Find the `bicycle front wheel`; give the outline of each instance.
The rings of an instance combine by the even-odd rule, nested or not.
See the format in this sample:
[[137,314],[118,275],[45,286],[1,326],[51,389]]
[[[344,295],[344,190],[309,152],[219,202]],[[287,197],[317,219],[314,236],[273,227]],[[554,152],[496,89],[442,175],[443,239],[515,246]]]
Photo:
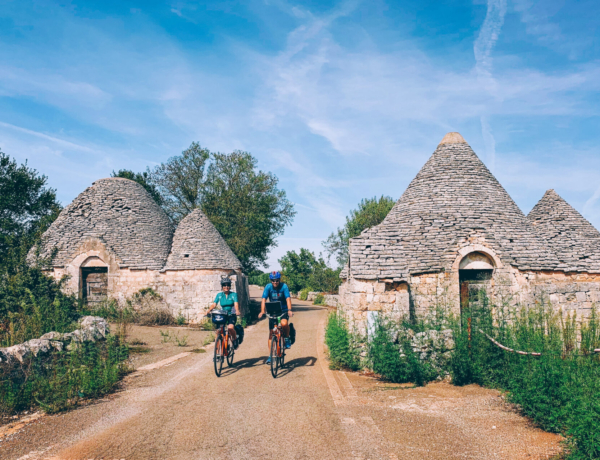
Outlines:
[[214,356],[214,368],[216,376],[220,377],[222,369],[224,359],[223,352],[223,338],[220,334],[216,339],[215,343]]
[[227,363],[229,367],[232,367],[233,365],[235,350],[232,337],[229,334],[228,336],[227,357]]
[[271,343],[270,357],[271,361],[271,371],[273,378],[276,378],[278,372],[279,366],[279,359],[277,351],[278,343],[278,338],[275,336],[273,336]]

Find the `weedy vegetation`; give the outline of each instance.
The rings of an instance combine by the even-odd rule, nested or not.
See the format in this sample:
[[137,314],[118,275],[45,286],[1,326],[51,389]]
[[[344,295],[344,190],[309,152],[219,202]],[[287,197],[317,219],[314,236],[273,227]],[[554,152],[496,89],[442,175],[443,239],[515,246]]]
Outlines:
[[[410,382],[421,385],[449,374],[454,385],[478,384],[503,391],[507,400],[517,406],[521,412],[545,430],[565,435],[565,458],[572,460],[600,458],[600,357],[593,351],[600,347],[600,316],[595,306],[586,318],[578,318],[574,312],[566,314],[553,308],[549,302],[542,299],[533,306],[492,305],[484,292],[480,292],[478,301],[463,307],[462,318],[446,317],[438,310],[425,319],[396,321],[376,320],[367,340],[350,331],[342,313],[330,313],[325,336],[332,368],[368,368],[388,381],[397,383]],[[412,349],[410,339],[419,331],[452,328],[455,345],[447,361],[422,360]],[[540,353],[541,356],[519,354],[501,349],[491,339],[513,350]]]

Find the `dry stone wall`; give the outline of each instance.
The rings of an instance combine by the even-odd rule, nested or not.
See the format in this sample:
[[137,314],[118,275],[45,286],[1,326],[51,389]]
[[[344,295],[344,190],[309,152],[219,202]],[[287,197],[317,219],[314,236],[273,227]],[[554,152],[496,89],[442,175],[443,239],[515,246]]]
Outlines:
[[35,357],[46,358],[50,356],[52,352],[61,351],[67,349],[71,349],[79,343],[88,342],[93,342],[104,339],[110,332],[110,328],[106,320],[99,317],[87,316],[79,319],[79,328],[73,332],[63,334],[56,332],[50,332],[43,335],[38,339],[33,339],[24,343],[5,348],[0,348],[0,366],[5,370],[10,367],[19,365],[30,359]]

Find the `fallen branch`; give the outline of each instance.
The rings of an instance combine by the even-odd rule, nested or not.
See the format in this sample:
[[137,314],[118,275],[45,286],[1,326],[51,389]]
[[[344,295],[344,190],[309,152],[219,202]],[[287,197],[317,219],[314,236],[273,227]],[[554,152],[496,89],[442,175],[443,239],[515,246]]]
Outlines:
[[522,355],[529,355],[538,357],[543,355],[541,353],[533,352],[526,352],[512,349],[501,344],[495,340],[487,334],[480,329],[479,328],[479,332],[483,334],[493,343],[500,348],[506,351]]

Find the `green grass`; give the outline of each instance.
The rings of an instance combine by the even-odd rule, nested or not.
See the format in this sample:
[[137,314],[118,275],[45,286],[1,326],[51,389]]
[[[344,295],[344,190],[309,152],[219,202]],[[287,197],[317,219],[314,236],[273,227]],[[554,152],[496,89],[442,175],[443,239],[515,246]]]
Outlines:
[[76,406],[83,399],[99,397],[113,390],[120,379],[128,370],[124,362],[128,355],[127,347],[122,345],[117,337],[109,335],[105,341],[81,343],[75,350],[54,353],[51,362],[33,359],[11,372],[6,369],[0,374],[0,414],[4,415],[33,408],[40,408],[50,413],[61,411]]
[[316,295],[313,304],[316,305],[324,305],[325,300],[323,294],[320,293]]

